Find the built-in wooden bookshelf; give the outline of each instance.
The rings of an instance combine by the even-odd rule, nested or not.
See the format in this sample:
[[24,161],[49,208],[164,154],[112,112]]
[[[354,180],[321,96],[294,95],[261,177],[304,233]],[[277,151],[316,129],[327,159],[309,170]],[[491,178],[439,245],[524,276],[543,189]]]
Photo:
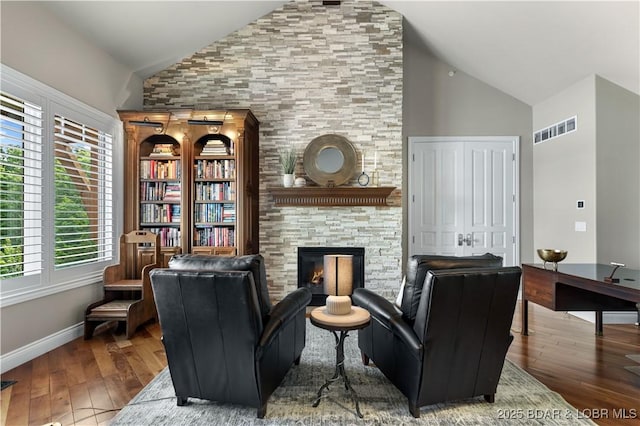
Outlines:
[[259,248],[258,209],[258,122],[249,110],[212,111],[190,110],[168,110],[164,111],[119,111],[120,117],[125,124],[126,145],[124,233],[136,229],[145,229],[160,235],[162,250],[162,266],[166,266],[171,256],[178,253],[222,254],[226,255],[257,253]]

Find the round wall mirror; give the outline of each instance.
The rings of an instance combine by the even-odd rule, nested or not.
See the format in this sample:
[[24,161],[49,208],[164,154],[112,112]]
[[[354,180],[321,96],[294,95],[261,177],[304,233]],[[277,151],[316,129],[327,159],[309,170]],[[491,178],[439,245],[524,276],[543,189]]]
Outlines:
[[344,162],[344,156],[340,150],[336,148],[332,147],[326,147],[319,152],[316,159],[316,165],[319,170],[326,173],[335,173],[340,170],[343,166]]
[[324,186],[335,186],[343,184],[353,177],[356,163],[356,152],[349,140],[342,136],[334,134],[326,134],[313,139],[306,147],[303,157],[303,164],[305,171],[310,179],[319,185]]

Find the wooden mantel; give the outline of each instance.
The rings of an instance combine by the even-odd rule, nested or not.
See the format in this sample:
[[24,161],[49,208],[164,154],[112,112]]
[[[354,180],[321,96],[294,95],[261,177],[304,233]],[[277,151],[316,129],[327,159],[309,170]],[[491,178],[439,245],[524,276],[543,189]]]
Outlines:
[[350,187],[346,186],[330,187],[307,186],[303,187],[271,187],[267,188],[269,193],[273,195],[276,206],[387,206],[387,199],[396,187]]

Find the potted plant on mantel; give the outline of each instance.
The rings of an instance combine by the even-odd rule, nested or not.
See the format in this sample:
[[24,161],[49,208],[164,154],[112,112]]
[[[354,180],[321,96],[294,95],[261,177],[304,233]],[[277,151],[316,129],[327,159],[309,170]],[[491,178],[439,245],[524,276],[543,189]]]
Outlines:
[[294,175],[296,163],[296,153],[295,148],[291,147],[280,152],[280,163],[282,167],[283,175],[283,187],[291,187],[294,185],[295,177]]

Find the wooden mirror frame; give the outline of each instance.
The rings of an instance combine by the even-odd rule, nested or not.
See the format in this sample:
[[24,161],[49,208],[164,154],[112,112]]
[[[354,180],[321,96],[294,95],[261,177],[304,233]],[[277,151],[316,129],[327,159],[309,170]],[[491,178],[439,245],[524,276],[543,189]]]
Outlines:
[[[335,134],[326,134],[315,138],[309,143],[305,149],[303,156],[303,166],[307,175],[312,181],[321,186],[339,186],[350,180],[354,176],[357,157],[355,149],[349,140],[342,136]],[[333,148],[337,149],[342,153],[344,161],[341,168],[333,173],[328,173],[318,168],[317,162],[317,158],[320,152],[328,148]]]

